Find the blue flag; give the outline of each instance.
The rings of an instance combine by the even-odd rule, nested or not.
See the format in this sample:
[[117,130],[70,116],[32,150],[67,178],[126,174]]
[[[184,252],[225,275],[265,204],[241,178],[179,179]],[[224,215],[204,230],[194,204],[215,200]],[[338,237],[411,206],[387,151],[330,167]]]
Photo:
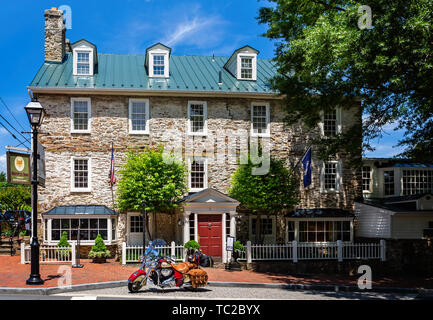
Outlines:
[[311,174],[311,159],[312,155],[311,146],[306,152],[304,156],[301,161],[303,165],[304,173],[303,179],[304,187],[306,187],[310,185],[312,181]]

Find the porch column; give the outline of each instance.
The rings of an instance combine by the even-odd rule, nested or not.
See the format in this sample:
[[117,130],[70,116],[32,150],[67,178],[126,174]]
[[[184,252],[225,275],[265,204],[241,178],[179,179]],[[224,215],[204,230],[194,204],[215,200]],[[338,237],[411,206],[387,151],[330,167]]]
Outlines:
[[[236,241],[236,220],[237,212],[235,211],[230,211],[230,236],[234,237]],[[229,261],[233,260],[232,259],[232,252],[230,252],[228,258]]]
[[222,261],[223,263],[227,263],[228,262],[227,258],[226,243],[227,236],[226,233],[226,213],[223,213],[222,216],[222,244],[223,242],[222,251]]
[[190,230],[189,217],[191,213],[190,211],[185,211],[183,215],[184,215],[183,234],[183,241],[184,245],[188,240],[189,242],[190,236]]

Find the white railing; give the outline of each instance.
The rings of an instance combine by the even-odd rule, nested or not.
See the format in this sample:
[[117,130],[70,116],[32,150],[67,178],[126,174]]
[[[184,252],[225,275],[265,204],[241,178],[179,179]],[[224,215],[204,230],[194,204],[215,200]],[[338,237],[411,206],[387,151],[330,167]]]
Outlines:
[[355,259],[375,259],[386,260],[386,241],[381,239],[379,243],[345,243],[340,240],[336,242],[314,243],[309,243],[293,241],[285,244],[252,244],[251,241],[247,241],[246,250],[239,255],[239,260],[246,260],[249,264],[253,261],[274,260],[289,260],[296,262],[299,260],[337,260],[339,261]]
[[[40,253],[40,263],[53,263],[51,264],[60,263],[70,263],[75,266],[76,262],[76,247],[75,243],[71,243],[71,247],[58,247],[55,245],[41,245],[39,249]],[[21,264],[30,263],[31,259],[31,249],[30,245],[26,245],[23,243],[21,243]]]
[[[124,241],[122,244],[122,264],[124,265],[127,263],[138,263],[140,258],[143,253],[143,246],[139,245],[127,245]],[[183,245],[176,245],[174,241],[169,245],[156,247],[156,249],[159,249],[162,256],[166,256],[170,257],[175,256],[175,261],[184,261],[186,254],[185,249]],[[147,245],[146,248],[147,250]]]

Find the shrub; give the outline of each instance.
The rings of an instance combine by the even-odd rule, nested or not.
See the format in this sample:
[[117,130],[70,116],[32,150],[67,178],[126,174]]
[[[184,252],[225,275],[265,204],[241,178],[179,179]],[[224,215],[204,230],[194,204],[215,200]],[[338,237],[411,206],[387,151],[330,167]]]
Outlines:
[[188,250],[200,250],[200,245],[197,241],[193,240],[191,240],[187,242],[184,245],[184,247]]
[[[62,248],[67,247],[71,247],[71,246],[68,241],[68,236],[66,231],[63,231],[62,235],[58,244],[57,243],[57,247]],[[58,249],[57,252],[58,252],[63,256],[67,256],[70,254],[71,250],[72,249]]]
[[243,252],[245,252],[245,248],[244,247],[240,242],[241,241],[235,241],[234,244],[234,251]]
[[107,248],[100,234],[98,234],[98,235],[95,239],[95,245],[93,245],[91,250],[89,253],[89,258],[93,258],[110,257],[111,255],[110,251]]

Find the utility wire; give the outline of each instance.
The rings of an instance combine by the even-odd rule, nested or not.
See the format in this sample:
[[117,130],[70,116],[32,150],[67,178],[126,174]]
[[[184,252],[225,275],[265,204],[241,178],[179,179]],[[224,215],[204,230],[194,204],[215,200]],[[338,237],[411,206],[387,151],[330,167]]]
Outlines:
[[19,125],[24,131],[26,130],[21,124],[15,117],[11,111],[8,106],[5,102],[1,96],[0,99],[0,100],[7,109],[11,115]]
[[1,121],[0,124],[0,125],[6,129],[11,135],[13,138],[20,142],[20,146],[21,145],[25,143],[25,140],[24,142],[19,139],[5,126],[4,125]]
[[4,120],[5,120],[7,124],[9,124],[10,127],[14,130],[26,140],[30,143],[30,141],[21,133],[17,130],[16,131],[15,127],[10,124],[9,121],[0,114],[0,117]]

